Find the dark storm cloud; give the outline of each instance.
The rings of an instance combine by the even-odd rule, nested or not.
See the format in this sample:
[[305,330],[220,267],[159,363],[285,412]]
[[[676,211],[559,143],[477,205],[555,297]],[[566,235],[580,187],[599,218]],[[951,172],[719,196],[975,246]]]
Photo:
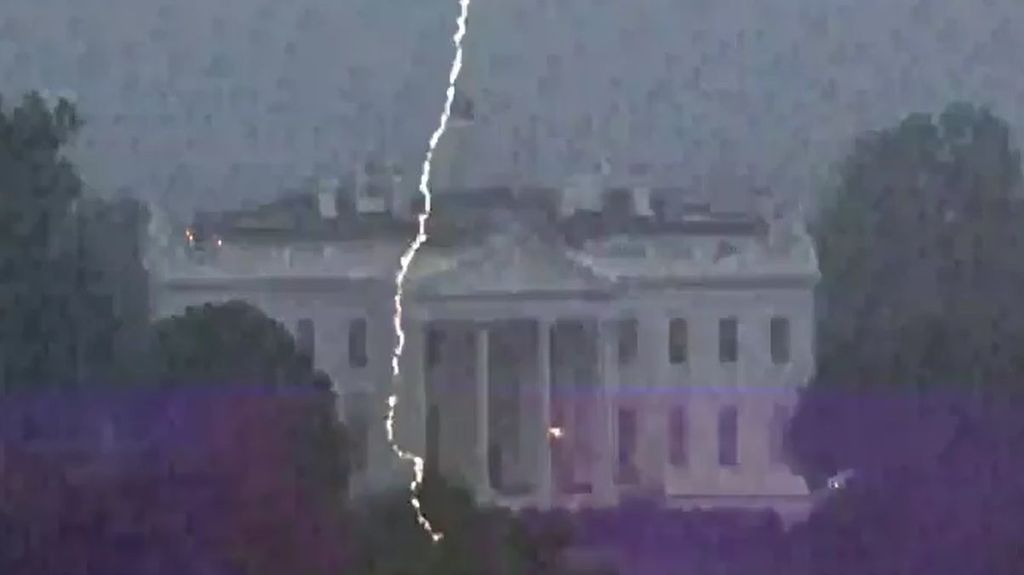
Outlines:
[[[552,183],[608,154],[619,173],[637,161],[648,163],[655,179],[716,188],[759,182],[806,192],[854,133],[893,122],[911,110],[935,111],[954,98],[990,104],[1019,130],[1024,129],[1024,43],[1024,6],[1015,0],[976,2],[908,0],[574,0],[475,0],[471,12],[464,81],[475,95],[481,120],[471,135],[471,179],[483,182],[512,177],[514,155],[531,180]],[[89,122],[77,152],[90,185],[110,191],[125,187],[147,197],[166,197],[177,209],[266,198],[310,173],[340,169],[376,148],[416,170],[442,102],[457,2],[399,0],[165,0],[6,0],[0,10],[0,85],[6,95],[32,88],[73,89]]]

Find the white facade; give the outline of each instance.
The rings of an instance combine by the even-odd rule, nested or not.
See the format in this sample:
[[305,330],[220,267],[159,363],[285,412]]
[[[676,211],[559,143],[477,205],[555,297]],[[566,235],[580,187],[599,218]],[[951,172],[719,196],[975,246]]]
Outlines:
[[[303,318],[314,321],[315,363],[330,375],[348,402],[359,396],[370,407],[367,460],[355,484],[368,489],[406,479],[383,440],[385,398],[394,389],[399,391],[398,434],[401,445],[424,455],[445,474],[472,487],[482,501],[511,506],[609,505],[633,494],[654,495],[673,505],[803,506],[807,487],[787,466],[778,442],[799,390],[813,374],[813,292],[818,269],[809,238],[793,226],[779,233],[729,234],[689,231],[685,221],[656,232],[598,234],[585,242],[565,242],[545,228],[500,217],[494,229],[475,239],[446,247],[425,247],[408,277],[404,327],[407,338],[400,382],[391,382],[393,275],[405,242],[402,237],[309,242],[258,248],[228,239],[202,265],[187,257],[163,257],[156,271],[154,299],[158,316],[179,313],[188,305],[244,298],[293,329]],[[360,416],[352,403],[345,411],[350,418]]]

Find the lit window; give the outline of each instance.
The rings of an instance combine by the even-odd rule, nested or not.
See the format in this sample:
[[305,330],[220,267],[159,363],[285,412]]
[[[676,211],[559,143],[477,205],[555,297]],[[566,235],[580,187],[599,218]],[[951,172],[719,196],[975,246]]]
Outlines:
[[671,320],[669,332],[669,355],[670,363],[675,364],[681,364],[686,362],[688,358],[688,331],[687,320],[677,318]]
[[734,317],[719,319],[719,358],[721,363],[736,363],[738,355],[738,320]]
[[688,439],[687,434],[687,424],[685,407],[679,406],[672,409],[669,415],[669,459],[672,466],[679,467],[685,467],[688,461],[687,444]]
[[718,458],[720,466],[732,467],[738,465],[738,410],[736,406],[726,406],[721,409],[718,418]]
[[357,368],[363,368],[368,364],[367,341],[367,323],[365,319],[359,318],[351,321],[349,325],[348,338],[348,354],[350,367]]
[[778,364],[784,364],[790,362],[790,323],[787,318],[777,317],[773,317],[770,322],[770,339],[771,355],[773,363]]

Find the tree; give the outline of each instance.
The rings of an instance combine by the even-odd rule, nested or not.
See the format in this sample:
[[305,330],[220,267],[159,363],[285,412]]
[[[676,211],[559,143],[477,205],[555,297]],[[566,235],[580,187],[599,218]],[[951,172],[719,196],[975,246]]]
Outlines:
[[808,425],[800,436],[816,442],[823,451],[828,443],[858,470],[843,487],[822,499],[809,521],[788,534],[792,563],[779,572],[794,574],[890,574],[1019,573],[1024,560],[1019,543],[1024,534],[1024,517],[1020,512],[1024,496],[1021,450],[1024,446],[1024,400],[1001,393],[946,389],[897,395],[882,392],[833,394],[828,405],[818,403],[822,412],[815,425]]
[[71,205],[81,194],[82,184],[73,166],[62,154],[62,150],[81,127],[81,121],[73,105],[61,99],[52,110],[38,94],[31,93],[16,107],[8,111],[0,105],[0,287],[0,347],[0,387],[72,380],[74,371],[73,339],[64,335],[72,300],[74,271],[60,255],[61,242]]
[[139,246],[146,215],[139,203],[128,200],[113,202],[83,196],[83,185],[74,166],[63,156],[63,151],[83,125],[75,107],[63,98],[51,107],[38,93],[30,93],[14,109],[6,110],[0,105],[0,311],[0,389],[80,384],[85,381],[108,382],[118,369],[131,365],[132,343],[143,339],[141,327],[146,320],[146,282]]
[[1024,309],[1016,302],[1024,284],[1024,262],[1020,236],[1024,219],[1020,152],[1013,146],[1007,124],[986,109],[953,103],[936,118],[926,114],[912,114],[895,127],[862,136],[839,170],[839,185],[833,200],[824,210],[814,230],[822,275],[818,311],[819,384],[888,385],[982,384],[1012,380],[1024,374]]
[[318,400],[310,404],[301,424],[293,429],[296,441],[291,449],[302,476],[312,482],[327,486],[325,490],[336,495],[335,505],[340,507],[348,485],[350,443],[336,412],[336,400],[330,379],[323,373],[314,370],[311,359],[298,351],[292,335],[286,328],[249,303],[236,300],[220,304],[209,304],[187,308],[183,314],[159,320],[153,327],[155,344],[152,379],[155,383],[176,388],[209,386],[283,390],[309,388],[316,390]]
[[[360,503],[348,516],[353,537],[353,571],[369,575],[471,575],[479,573],[498,575],[584,575],[583,571],[573,569],[564,562],[563,554],[573,541],[573,526],[567,515],[561,512],[529,511],[517,513],[502,509],[477,507],[469,490],[448,483],[442,476],[428,470],[418,496],[433,527],[443,533],[443,539],[434,545],[417,521],[407,493],[404,489],[381,494]],[[588,575],[599,575],[587,570]]]
[[236,300],[220,304],[208,304],[186,308],[183,314],[160,320],[154,325],[155,339],[155,378],[163,384],[173,385],[231,383],[274,385],[330,385],[324,374],[315,372],[310,358],[300,353],[290,332],[280,323],[268,317],[259,309],[244,301]]
[[[309,388],[263,389],[250,387],[207,390],[193,388],[125,390],[104,394],[52,394],[49,401],[1,404],[3,417],[16,421],[26,416],[51,415],[56,406],[65,417],[74,418],[76,430],[88,430],[113,419],[126,424],[124,442],[114,449],[94,440],[96,433],[77,433],[58,451],[33,449],[32,442],[4,433],[0,452],[0,572],[12,575],[70,575],[90,573],[248,573],[253,575],[291,573],[334,575],[345,571],[348,550],[337,483],[311,473],[301,452],[317,445],[306,441],[305,432],[323,404],[323,391]],[[45,417],[38,419],[52,439],[67,422]],[[339,451],[316,453],[320,460],[336,459]]]

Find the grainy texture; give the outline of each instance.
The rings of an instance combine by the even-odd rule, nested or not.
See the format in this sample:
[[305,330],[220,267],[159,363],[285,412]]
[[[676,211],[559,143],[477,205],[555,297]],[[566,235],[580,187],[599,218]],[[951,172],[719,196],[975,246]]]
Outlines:
[[[479,0],[474,7],[466,55],[465,86],[475,92],[481,120],[474,134],[473,169],[485,183],[511,172],[516,148],[524,175],[552,184],[606,152],[620,172],[634,162],[645,162],[675,181],[708,180],[715,189],[746,179],[763,180],[807,193],[856,132],[893,123],[912,111],[936,111],[955,98],[990,104],[1017,129],[1024,127],[1024,66],[1017,55],[1024,53],[1024,7],[1018,1],[828,0],[652,0],[614,1]],[[195,204],[225,206],[244,200],[265,199],[319,167],[333,169],[384,145],[411,173],[417,169],[443,93],[457,4],[439,0],[299,0],[285,3],[266,0],[5,0],[0,8],[0,84],[6,94],[32,88],[75,91],[89,125],[78,144],[86,181],[106,193],[124,186],[187,214]]]

